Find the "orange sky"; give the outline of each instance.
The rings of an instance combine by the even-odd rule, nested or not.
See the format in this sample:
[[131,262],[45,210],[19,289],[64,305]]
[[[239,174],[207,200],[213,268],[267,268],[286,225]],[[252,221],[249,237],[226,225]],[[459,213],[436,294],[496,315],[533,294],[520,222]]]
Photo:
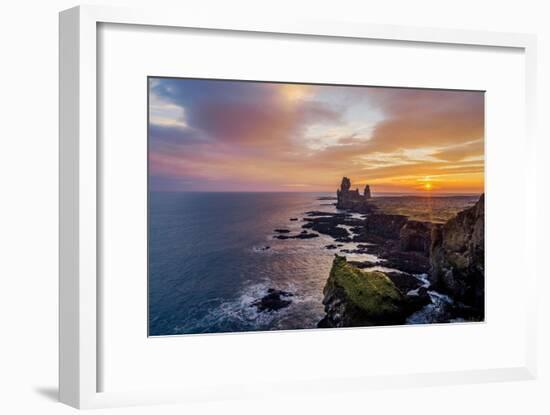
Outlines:
[[482,92],[307,85],[180,79],[150,79],[149,140],[150,180],[152,190],[234,191],[334,191],[344,176],[350,177],[355,186],[370,184],[374,192],[481,193],[484,187],[484,97]]

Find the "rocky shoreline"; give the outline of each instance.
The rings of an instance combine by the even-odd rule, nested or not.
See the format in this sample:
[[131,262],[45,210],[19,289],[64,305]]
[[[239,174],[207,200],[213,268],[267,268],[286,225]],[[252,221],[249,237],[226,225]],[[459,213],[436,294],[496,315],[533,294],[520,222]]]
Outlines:
[[[367,185],[362,195],[356,190],[351,190],[351,181],[344,176],[335,203],[338,212],[314,211],[305,212],[303,232],[293,235],[285,228],[274,229],[276,239],[300,238],[305,239],[326,235],[334,238],[334,243],[324,246],[329,250],[338,250],[345,243],[356,243],[355,249],[341,249],[339,254],[368,254],[374,256],[375,261],[348,261],[345,256],[335,254],[331,269],[323,291],[324,318],[318,323],[318,327],[347,327],[406,324],[409,318],[429,307],[437,311],[438,305],[434,303],[443,298],[446,302],[444,311],[430,317],[428,322],[479,321],[484,320],[484,196],[473,206],[464,210],[443,224],[414,220],[402,215],[384,213],[371,202],[371,188]],[[262,310],[276,310],[291,304],[291,295],[284,295],[274,290],[253,304]],[[271,306],[258,306],[265,303]]]

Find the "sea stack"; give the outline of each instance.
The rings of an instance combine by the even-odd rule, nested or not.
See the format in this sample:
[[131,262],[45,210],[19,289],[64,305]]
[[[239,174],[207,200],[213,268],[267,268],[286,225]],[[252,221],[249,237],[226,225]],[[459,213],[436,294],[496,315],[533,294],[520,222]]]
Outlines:
[[351,210],[359,212],[366,213],[370,211],[372,207],[366,201],[371,198],[370,186],[366,185],[363,196],[360,194],[359,189],[351,190],[351,180],[347,177],[343,177],[340,188],[337,191],[337,202],[336,206],[338,209]]
[[366,199],[370,199],[371,197],[370,185],[369,187],[368,183],[365,187],[364,192],[364,198]]

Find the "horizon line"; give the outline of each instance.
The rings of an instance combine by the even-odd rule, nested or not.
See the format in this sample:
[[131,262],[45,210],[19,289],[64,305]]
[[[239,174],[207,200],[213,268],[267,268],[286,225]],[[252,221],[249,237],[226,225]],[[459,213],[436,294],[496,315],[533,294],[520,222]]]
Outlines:
[[[334,193],[336,196],[336,191],[296,191],[274,190],[160,190],[148,189],[148,193]],[[427,196],[432,195],[432,196],[443,195],[480,195],[485,193],[485,190],[481,191],[461,192],[439,192],[429,191],[407,192],[405,191],[401,192],[397,191],[391,192],[372,192],[372,196],[376,198],[376,195],[389,195],[393,194],[406,195],[423,195]]]

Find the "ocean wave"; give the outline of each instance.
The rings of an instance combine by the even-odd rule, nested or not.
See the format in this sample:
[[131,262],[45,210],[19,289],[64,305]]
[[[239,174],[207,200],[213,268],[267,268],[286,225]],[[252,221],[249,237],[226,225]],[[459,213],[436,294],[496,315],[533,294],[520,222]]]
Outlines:
[[262,253],[269,254],[273,252],[273,250],[271,246],[269,245],[261,245],[259,246],[254,246],[252,247],[252,251],[256,253]]
[[[300,293],[294,283],[288,283],[277,286],[268,280],[246,285],[238,298],[229,301],[209,300],[209,303],[218,302],[216,306],[204,303],[199,308],[207,308],[207,312],[197,319],[191,318],[184,324],[178,326],[173,330],[177,334],[216,332],[247,331],[269,330],[286,328],[283,321],[288,314],[297,314],[306,302],[317,303],[320,299]],[[291,303],[288,307],[272,311],[259,311],[253,303],[267,295],[270,288],[292,292]]]
[[409,324],[422,324],[435,323],[449,321],[449,308],[452,307],[454,303],[452,299],[448,296],[429,289],[428,294],[431,300],[431,303],[427,305],[407,318],[406,323]]

